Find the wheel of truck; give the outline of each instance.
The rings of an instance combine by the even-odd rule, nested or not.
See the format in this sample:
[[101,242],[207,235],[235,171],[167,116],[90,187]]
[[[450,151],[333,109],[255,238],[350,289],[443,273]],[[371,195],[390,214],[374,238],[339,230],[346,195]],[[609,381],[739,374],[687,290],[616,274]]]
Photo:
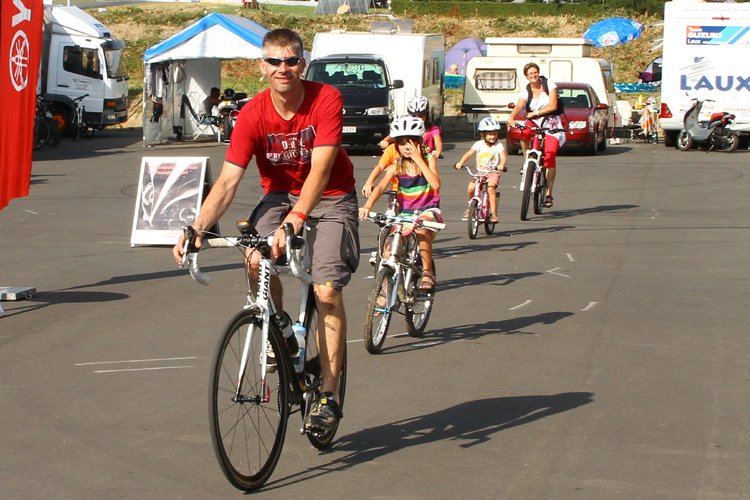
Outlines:
[[676,147],[677,143],[677,138],[680,131],[664,131],[664,143],[666,147]]
[[64,107],[59,105],[54,105],[49,109],[52,115],[52,119],[56,122],[59,129],[61,133],[65,133],[70,131],[69,127],[71,120],[72,115],[70,111]]

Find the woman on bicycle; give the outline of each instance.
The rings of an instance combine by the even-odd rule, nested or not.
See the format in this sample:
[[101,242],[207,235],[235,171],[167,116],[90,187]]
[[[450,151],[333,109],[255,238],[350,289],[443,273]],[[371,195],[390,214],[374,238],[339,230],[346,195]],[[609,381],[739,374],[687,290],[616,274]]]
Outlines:
[[[475,143],[453,167],[460,170],[466,162],[476,153],[476,171],[489,172],[486,177],[490,208],[490,223],[494,224],[498,222],[496,190],[502,172],[506,171],[507,154],[502,144],[498,141],[501,127],[499,122],[490,116],[480,121],[477,128],[483,139]],[[468,187],[468,197],[470,201],[474,195],[475,181],[471,180]],[[467,210],[462,217],[468,218],[470,210]]]
[[[507,124],[511,127],[515,126],[515,118],[524,108],[526,112],[526,120],[532,121],[535,125],[540,127],[544,125],[551,128],[562,128],[563,126],[560,115],[555,115],[558,105],[557,87],[555,83],[540,75],[538,65],[534,63],[529,63],[524,66],[524,74],[529,82],[528,86],[522,90],[519,100],[508,119]],[[565,132],[552,133],[547,132],[545,137],[544,156],[544,164],[548,186],[548,192],[543,205],[548,208],[553,206],[552,188],[554,184],[556,168],[556,155],[558,150],[565,142]],[[529,128],[521,132],[521,143],[525,154],[529,148],[533,133]]]
[[[427,152],[432,152],[436,159],[442,155],[443,146],[441,134],[439,127],[429,122],[429,100],[423,96],[416,96],[409,99],[407,106],[407,111],[408,115],[415,116],[421,119],[425,122],[425,132],[422,138],[422,145]],[[362,192],[365,197],[369,197],[375,185],[377,179],[393,161],[400,156],[396,146],[393,142],[393,137],[390,135],[381,141],[380,145],[384,150],[378,164],[374,168],[363,187]],[[395,191],[398,187],[395,179],[394,179],[391,190]]]
[[[400,209],[399,215],[417,216],[417,220],[424,220],[442,222],[439,206],[439,195],[440,181],[434,156],[426,152],[422,144],[422,136],[425,130],[424,123],[421,119],[411,116],[406,116],[395,120],[391,125],[390,132],[400,156],[388,166],[384,175],[380,182],[373,190],[365,205],[359,209],[359,217],[363,220],[367,218],[374,204],[388,187],[393,178],[398,178],[397,202]],[[434,237],[434,231],[419,228],[416,232],[424,271],[418,289],[425,291],[434,291],[435,280],[432,256],[432,241]],[[410,234],[413,229],[412,225],[404,225],[404,236]]]

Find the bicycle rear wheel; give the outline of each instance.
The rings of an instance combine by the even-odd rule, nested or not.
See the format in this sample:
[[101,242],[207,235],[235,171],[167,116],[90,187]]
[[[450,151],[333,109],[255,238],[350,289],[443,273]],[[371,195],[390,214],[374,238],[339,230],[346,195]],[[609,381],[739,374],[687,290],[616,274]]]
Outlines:
[[479,214],[478,203],[476,200],[472,200],[469,207],[468,216],[468,235],[470,239],[476,239],[478,230],[479,222]]
[[544,205],[544,201],[548,192],[546,178],[545,169],[543,168],[540,175],[540,179],[535,191],[533,195],[534,201],[534,213],[537,215],[542,214]]
[[376,275],[373,290],[372,290],[365,318],[364,341],[365,347],[368,352],[372,354],[376,354],[380,352],[388,331],[392,313],[387,307],[390,294],[395,292],[394,287],[395,283],[394,276],[394,270],[384,266]]
[[34,121],[33,136],[33,149],[34,151],[38,150],[42,148],[48,143],[50,136],[50,130],[49,125],[46,120],[38,118]]
[[[489,221],[492,216],[490,210],[489,197],[489,193],[485,192],[483,201],[484,209],[483,211],[486,213],[484,223],[484,229],[486,234],[489,235],[493,234],[496,224]],[[499,195],[496,199],[499,201]],[[499,190],[497,193],[499,194]]]
[[408,334],[412,337],[418,338],[423,336],[426,327],[433,307],[435,290],[428,293],[422,293],[417,289],[420,278],[415,274],[413,279],[409,287],[408,295],[414,298],[414,301],[406,307],[405,317]]
[[[210,432],[215,453],[222,471],[231,484],[240,490],[249,491],[259,489],[269,479],[279,459],[283,446],[290,409],[288,393],[290,384],[284,364],[288,361],[284,354],[275,325],[270,326],[269,341],[279,365],[274,372],[265,374],[265,385],[261,372],[261,360],[266,354],[266,347],[262,341],[262,316],[253,311],[246,310],[239,313],[229,322],[216,348],[212,365],[209,384],[209,414]],[[244,372],[239,374],[245,346],[248,350]],[[242,385],[238,398],[236,392],[238,379]]]
[[527,163],[522,194],[522,199],[520,219],[523,221],[527,221],[528,210],[531,199],[531,187],[533,179],[533,174],[536,167],[536,160],[529,160]]
[[[322,379],[322,374],[319,354],[317,346],[317,335],[318,313],[314,298],[311,298],[312,305],[308,305],[308,310],[306,324],[306,329],[307,333],[305,370],[302,376],[307,378],[305,380],[309,385],[312,381]],[[338,427],[338,423],[334,428],[324,434],[316,436],[311,433],[306,433],[311,444],[316,448],[321,450],[329,447],[334,439]],[[347,358],[346,351],[344,351],[343,358],[343,364],[341,368],[337,401],[341,410],[343,410],[345,394],[347,374]],[[316,399],[320,392],[318,388],[315,392]],[[302,415],[303,419],[306,415]]]

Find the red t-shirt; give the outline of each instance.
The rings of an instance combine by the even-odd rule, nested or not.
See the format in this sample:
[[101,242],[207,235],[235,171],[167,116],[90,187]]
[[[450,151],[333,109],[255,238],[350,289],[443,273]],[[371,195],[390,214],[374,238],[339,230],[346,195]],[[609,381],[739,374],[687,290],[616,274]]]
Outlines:
[[343,100],[340,92],[332,86],[304,80],[305,97],[294,117],[288,121],[282,118],[275,109],[268,89],[257,95],[243,107],[237,119],[225,160],[246,169],[254,155],[261,177],[261,184],[265,193],[283,191],[298,195],[310,171],[312,151],[315,146],[339,146],[327,186],[322,196],[342,195],[355,190],[355,180],[353,174],[353,165],[341,145],[343,120]]

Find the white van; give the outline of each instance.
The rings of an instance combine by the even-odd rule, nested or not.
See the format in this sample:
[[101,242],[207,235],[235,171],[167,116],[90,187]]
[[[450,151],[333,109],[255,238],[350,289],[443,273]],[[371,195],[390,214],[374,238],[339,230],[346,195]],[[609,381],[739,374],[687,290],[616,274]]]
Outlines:
[[725,111],[736,115],[735,125],[730,128],[743,132],[750,132],[750,65],[746,63],[750,48],[750,3],[723,3],[680,0],[665,3],[663,59],[662,71],[660,124],[665,134],[665,145],[675,146],[677,136],[683,125],[684,114],[692,105],[691,98],[714,100],[713,112]]
[[[592,42],[581,38],[503,38],[491,37],[486,39],[487,57],[472,57],[467,64],[466,83],[462,108],[470,123],[476,123],[488,116],[494,117],[504,126],[522,91],[528,83],[523,73],[523,66],[532,61],[540,67],[540,73],[555,82],[577,82],[590,84],[600,101],[614,110],[616,99],[610,64],[607,60],[591,57]],[[614,114],[610,113],[608,129],[612,127]]]

